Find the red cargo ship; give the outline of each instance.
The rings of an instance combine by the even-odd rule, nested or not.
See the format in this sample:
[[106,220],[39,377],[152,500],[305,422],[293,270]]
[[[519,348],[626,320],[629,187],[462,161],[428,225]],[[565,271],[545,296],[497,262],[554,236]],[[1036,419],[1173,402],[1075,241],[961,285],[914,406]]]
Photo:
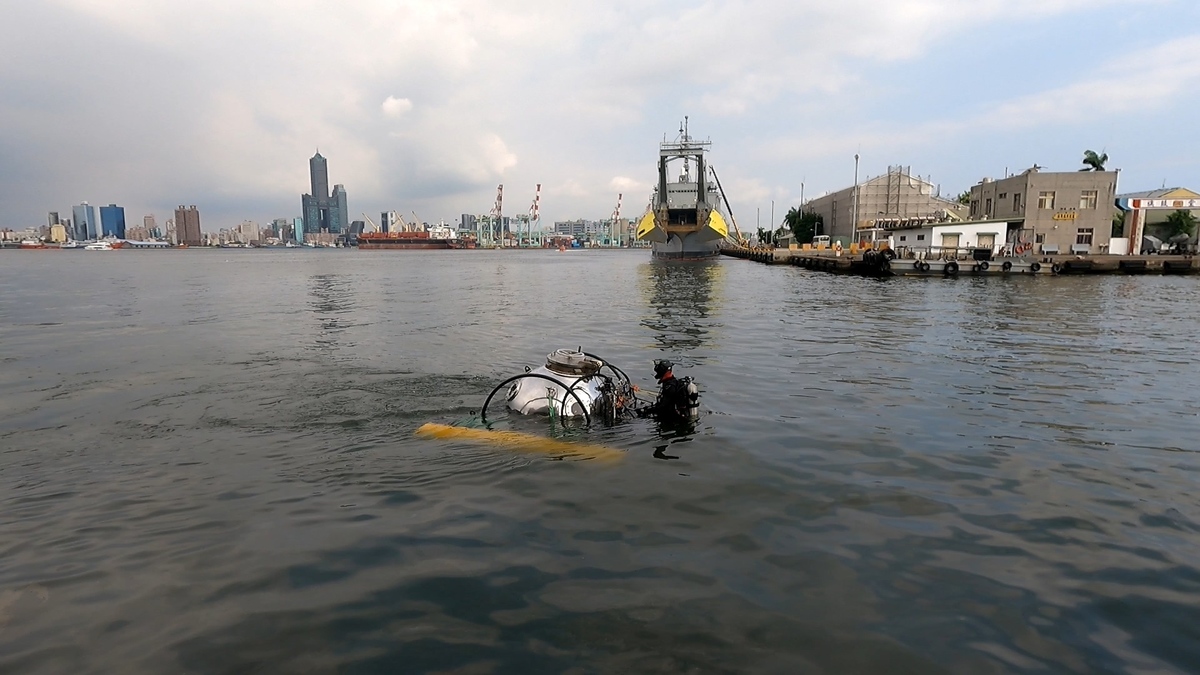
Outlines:
[[457,233],[451,228],[435,228],[431,231],[407,231],[384,233],[365,233],[358,236],[358,245],[360,249],[372,250],[377,249],[459,249],[467,247],[465,243],[457,238]]

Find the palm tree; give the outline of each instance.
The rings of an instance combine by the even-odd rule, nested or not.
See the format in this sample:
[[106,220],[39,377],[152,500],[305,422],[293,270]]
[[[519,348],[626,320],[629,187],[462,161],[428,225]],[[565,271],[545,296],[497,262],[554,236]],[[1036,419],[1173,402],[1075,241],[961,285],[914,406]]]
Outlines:
[[1078,171],[1105,171],[1105,165],[1108,160],[1108,155],[1105,153],[1098,154],[1094,151],[1089,149],[1084,152],[1082,163],[1086,166]]

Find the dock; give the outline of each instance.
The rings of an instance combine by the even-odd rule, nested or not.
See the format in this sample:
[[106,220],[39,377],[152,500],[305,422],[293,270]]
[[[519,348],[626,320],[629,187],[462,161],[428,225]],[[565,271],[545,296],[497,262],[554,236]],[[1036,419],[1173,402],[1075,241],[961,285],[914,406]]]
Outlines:
[[880,250],[850,251],[728,247],[722,250],[723,255],[774,265],[791,265],[817,271],[875,277],[910,276],[938,277],[1035,275],[1130,274],[1200,274],[1200,262],[1192,255],[1066,255],[998,256],[983,260],[968,258],[936,258],[898,257],[889,249]]

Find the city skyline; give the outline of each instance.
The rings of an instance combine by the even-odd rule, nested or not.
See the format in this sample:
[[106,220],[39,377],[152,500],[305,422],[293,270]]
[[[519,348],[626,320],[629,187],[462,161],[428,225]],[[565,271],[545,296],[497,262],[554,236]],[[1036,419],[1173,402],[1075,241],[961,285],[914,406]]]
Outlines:
[[[1075,170],[1086,148],[1107,153],[1125,191],[1200,183],[1200,169],[1179,135],[1152,132],[1185,127],[1200,97],[1200,6],[1183,0],[898,0],[881,7],[869,2],[617,3],[581,8],[545,3],[361,3],[325,22],[326,10],[312,5],[281,13],[271,3],[251,1],[227,8],[195,7],[186,36],[176,36],[172,8],[138,0],[54,0],[9,8],[13,37],[0,45],[1,116],[0,227],[19,229],[45,222],[46,213],[84,202],[122,204],[131,213],[169,213],[178,202],[198,204],[211,228],[299,215],[294,196],[310,183],[299,160],[318,147],[335,161],[339,183],[355,195],[352,213],[414,212],[430,223],[490,211],[497,183],[505,184],[504,214],[525,213],[541,182],[543,221],[604,217],[624,193],[624,214],[641,211],[653,181],[656,144],[689,114],[693,134],[713,140],[712,158],[740,221],[753,223],[755,208],[785,207],[852,184],[857,153],[864,179],[903,163],[953,196],[979,181],[1038,164],[1053,171]],[[41,36],[87,34],[110,46],[99,55],[77,40],[62,40],[49,56]],[[662,37],[686,33],[713,47],[703,58]],[[1066,35],[1106,36],[1104,50],[1083,50]],[[95,100],[97,105],[71,106],[69,98]]]

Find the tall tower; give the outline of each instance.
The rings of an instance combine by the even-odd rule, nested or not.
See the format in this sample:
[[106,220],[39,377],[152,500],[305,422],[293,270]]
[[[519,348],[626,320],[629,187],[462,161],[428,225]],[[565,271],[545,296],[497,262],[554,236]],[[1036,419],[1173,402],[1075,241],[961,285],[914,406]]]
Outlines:
[[200,246],[204,243],[200,225],[200,217],[195,205],[186,208],[181,204],[175,211],[175,225],[179,243],[189,246]]
[[124,208],[114,204],[100,207],[100,211],[102,228],[102,235],[105,237],[113,237],[119,239],[124,239],[126,235],[126,224]]
[[97,238],[97,228],[95,208],[86,202],[84,202],[73,207],[73,218],[75,222],[75,227],[74,238],[79,241],[84,241]]
[[[302,195],[302,210],[304,222],[303,233],[317,233],[321,232],[340,233],[348,228],[348,208],[345,188],[341,185],[335,185],[331,196],[329,189],[328,167],[326,159],[318,152],[310,160],[310,193]],[[298,232],[296,239],[301,241],[304,237]]]

